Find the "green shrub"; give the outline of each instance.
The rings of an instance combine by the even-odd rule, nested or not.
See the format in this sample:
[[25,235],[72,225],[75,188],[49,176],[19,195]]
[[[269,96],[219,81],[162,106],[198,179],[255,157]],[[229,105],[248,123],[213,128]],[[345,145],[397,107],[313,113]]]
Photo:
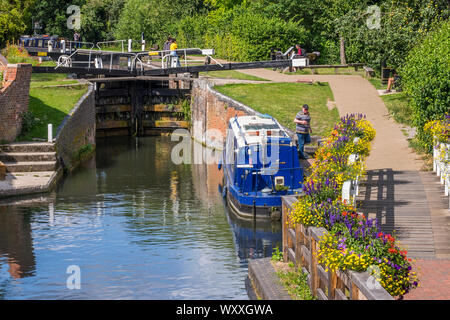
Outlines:
[[419,141],[428,152],[431,152],[431,140],[429,135],[424,132],[423,128],[426,122],[434,120],[444,119],[450,105],[450,66],[449,62],[450,52],[450,23],[448,20],[439,24],[439,27],[422,39],[416,47],[409,53],[404,66],[400,72],[403,79],[403,84],[405,92],[410,96],[412,112],[411,118],[413,124],[417,129],[418,134],[417,137]]
[[21,132],[22,134],[26,134],[32,130],[35,127],[40,124],[40,120],[35,117],[34,113],[33,113],[30,111],[26,111],[21,114],[22,122],[22,127]]

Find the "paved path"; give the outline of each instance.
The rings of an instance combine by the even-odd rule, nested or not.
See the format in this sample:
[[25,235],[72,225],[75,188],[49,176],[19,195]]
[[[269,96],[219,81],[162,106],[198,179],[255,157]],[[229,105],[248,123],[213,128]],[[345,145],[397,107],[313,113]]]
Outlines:
[[333,92],[339,114],[364,113],[377,131],[370,155],[367,160],[368,179],[366,188],[361,188],[360,199],[364,201],[361,209],[370,215],[377,217],[384,231],[389,232],[395,230],[401,244],[408,249],[409,255],[417,259],[416,266],[421,285],[404,298],[409,299],[450,299],[450,212],[446,209],[448,204],[443,194],[443,188],[439,183],[439,179],[430,173],[420,171],[424,162],[410,149],[400,126],[388,117],[388,112],[376,89],[365,79],[359,76],[335,75],[286,75],[266,69],[241,70],[241,72],[278,82],[292,82],[309,79],[322,82],[328,82]]

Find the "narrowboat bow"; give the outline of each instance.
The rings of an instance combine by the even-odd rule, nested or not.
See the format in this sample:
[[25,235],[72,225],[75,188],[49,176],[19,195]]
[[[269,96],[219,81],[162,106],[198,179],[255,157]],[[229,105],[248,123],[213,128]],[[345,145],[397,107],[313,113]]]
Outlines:
[[281,218],[281,196],[286,195],[298,195],[302,194],[303,169],[300,165],[296,144],[292,140],[283,127],[273,118],[269,116],[243,116],[230,119],[228,127],[225,145],[219,169],[224,168],[224,193],[228,204],[235,213],[242,218],[253,219],[268,219],[277,220]]

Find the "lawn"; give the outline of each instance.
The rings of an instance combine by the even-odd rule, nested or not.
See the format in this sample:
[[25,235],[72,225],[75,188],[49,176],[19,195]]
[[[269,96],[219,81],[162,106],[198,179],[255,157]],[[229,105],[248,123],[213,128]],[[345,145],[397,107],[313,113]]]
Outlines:
[[87,91],[87,86],[59,87],[53,87],[47,88],[42,86],[74,83],[72,80],[65,81],[66,75],[62,74],[32,74],[32,80],[30,85],[29,102],[29,111],[25,118],[24,125],[25,131],[16,139],[20,141],[30,141],[34,138],[47,139],[47,126],[49,123],[53,124],[53,136],[55,136],[58,127],[76,103]]
[[336,108],[329,110],[327,106],[327,101],[334,101],[333,94],[327,83],[316,83],[311,85],[300,83],[264,83],[262,84],[231,84],[215,87],[216,90],[264,114],[268,114],[275,117],[281,124],[292,130],[295,130],[295,125],[293,121],[298,111],[300,111],[303,104],[309,104],[312,121],[311,124],[313,131],[313,135],[325,136],[339,119],[339,114]]
[[32,73],[30,85],[30,88],[34,88],[47,86],[54,85],[60,85],[75,84],[79,82],[77,80],[67,79],[67,74],[62,74],[42,73]]
[[218,71],[200,72],[199,75],[206,76],[214,78],[233,79],[243,80],[260,81],[267,81],[269,80],[265,79],[240,72],[232,70],[226,70],[222,71]]

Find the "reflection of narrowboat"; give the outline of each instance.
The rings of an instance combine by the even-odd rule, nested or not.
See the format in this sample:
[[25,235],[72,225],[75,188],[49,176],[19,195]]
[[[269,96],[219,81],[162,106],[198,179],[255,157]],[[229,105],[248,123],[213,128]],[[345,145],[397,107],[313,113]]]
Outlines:
[[268,116],[243,116],[230,119],[224,151],[219,168],[224,167],[224,185],[228,203],[233,210],[240,216],[244,218],[264,218],[279,219],[281,215],[281,196],[286,195],[293,195],[302,193],[303,171],[300,165],[296,146],[284,128],[274,119]]

